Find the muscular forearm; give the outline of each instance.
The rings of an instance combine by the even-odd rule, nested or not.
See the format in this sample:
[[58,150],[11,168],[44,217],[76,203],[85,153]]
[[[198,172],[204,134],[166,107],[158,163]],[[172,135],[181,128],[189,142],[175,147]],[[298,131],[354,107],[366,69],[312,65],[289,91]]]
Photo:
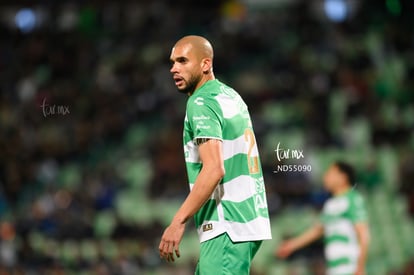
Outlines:
[[224,170],[221,166],[213,167],[208,167],[204,166],[200,172],[197,178],[191,191],[182,205],[174,217],[174,221],[181,223],[186,223],[188,219],[192,217],[204,204],[211,196],[214,190],[221,179],[224,175]]

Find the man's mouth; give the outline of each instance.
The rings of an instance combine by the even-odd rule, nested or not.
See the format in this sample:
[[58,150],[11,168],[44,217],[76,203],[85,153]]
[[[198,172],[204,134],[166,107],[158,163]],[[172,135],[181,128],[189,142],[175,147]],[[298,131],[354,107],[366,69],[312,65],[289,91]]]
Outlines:
[[173,78],[175,82],[175,85],[179,87],[180,86],[184,83],[184,79],[182,77],[178,76],[174,76]]

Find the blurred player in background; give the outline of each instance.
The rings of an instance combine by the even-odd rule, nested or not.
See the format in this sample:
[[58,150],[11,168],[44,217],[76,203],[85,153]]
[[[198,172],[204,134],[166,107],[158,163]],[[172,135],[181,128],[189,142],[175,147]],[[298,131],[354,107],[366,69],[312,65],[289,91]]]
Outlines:
[[324,205],[320,221],[308,230],[299,236],[283,242],[276,251],[277,256],[283,258],[287,257],[295,251],[309,244],[324,235],[325,245],[325,255],[327,262],[327,275],[364,275],[369,241],[369,230],[367,222],[367,214],[362,197],[352,186],[355,181],[354,169],[348,164],[343,162],[336,162],[330,166],[324,176],[324,188],[333,195]]
[[256,142],[247,106],[236,91],[215,79],[213,72],[213,50],[211,44],[205,38],[198,36],[186,36],[177,42],[172,50],[170,60],[172,64],[171,73],[179,91],[188,95],[186,115],[184,123],[184,148],[187,171],[191,191],[169,225],[164,232],[159,246],[160,256],[168,261],[174,261],[175,256],[180,257],[179,247],[188,219],[194,216],[201,245],[196,274],[231,274],[240,275],[249,274],[251,262],[263,240],[271,238],[270,224],[263,178]]

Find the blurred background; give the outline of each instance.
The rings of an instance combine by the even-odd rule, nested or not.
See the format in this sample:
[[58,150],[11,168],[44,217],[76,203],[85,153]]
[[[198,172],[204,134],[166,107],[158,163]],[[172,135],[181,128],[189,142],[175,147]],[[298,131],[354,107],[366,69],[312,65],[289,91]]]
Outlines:
[[[328,196],[322,189],[321,174],[333,160],[344,159],[356,166],[359,181],[356,188],[364,194],[369,212],[372,236],[367,269],[369,275],[413,275],[414,269],[414,2],[407,0],[230,0],[192,1],[188,0],[114,1],[18,1],[3,0],[0,9],[0,274],[155,274],[192,274],[198,257],[198,242],[193,224],[189,224],[182,246],[182,256],[175,265],[161,262],[158,255],[159,238],[188,192],[182,146],[182,129],[186,97],[176,92],[169,70],[169,55],[174,42],[186,34],[205,35],[215,47],[215,72],[217,77],[237,90],[249,106],[261,155],[272,222],[273,240],[265,243],[253,263],[253,275],[325,274],[321,241],[295,254],[286,261],[277,260],[272,253],[282,239],[301,232],[317,219],[321,206]],[[279,143],[281,148],[303,150],[305,158],[279,162],[274,151]],[[310,172],[273,172],[282,164],[308,165]]]

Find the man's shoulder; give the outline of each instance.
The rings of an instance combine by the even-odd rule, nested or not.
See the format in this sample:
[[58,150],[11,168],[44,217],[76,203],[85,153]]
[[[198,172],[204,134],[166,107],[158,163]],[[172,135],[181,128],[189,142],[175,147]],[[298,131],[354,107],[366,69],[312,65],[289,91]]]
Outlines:
[[213,99],[222,92],[222,91],[224,84],[219,81],[216,78],[215,80],[211,80],[207,82],[201,87],[199,89],[194,95],[194,96],[201,97],[207,99]]
[[355,201],[356,200],[363,200],[363,195],[358,191],[354,189],[353,189],[348,192],[348,196],[347,197],[351,200]]
[[364,198],[362,194],[359,192],[355,190],[352,190],[352,193],[350,195],[350,201],[351,201],[353,206],[357,208],[363,208],[365,204]]
[[212,80],[214,81],[209,81],[204,85],[195,93],[189,97],[187,103],[187,107],[189,107],[194,108],[192,107],[208,106],[217,105],[217,96],[221,93],[222,89],[222,83],[216,80]]
[[194,95],[200,96],[209,97],[215,98],[220,95],[225,95],[233,97],[237,95],[239,95],[233,88],[216,79],[207,82],[200,88],[199,92]]

